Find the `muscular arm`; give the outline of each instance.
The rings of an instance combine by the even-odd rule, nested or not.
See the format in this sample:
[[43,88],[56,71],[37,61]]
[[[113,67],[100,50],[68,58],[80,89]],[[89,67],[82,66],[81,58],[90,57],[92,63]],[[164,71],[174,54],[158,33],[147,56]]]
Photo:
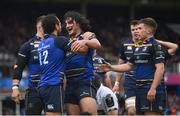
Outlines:
[[17,103],[19,103],[20,98],[21,100],[21,95],[19,90],[18,87],[19,89],[19,84],[22,77],[22,73],[25,67],[28,60],[29,54],[30,53],[29,50],[29,43],[24,43],[26,44],[23,44],[19,51],[16,64],[14,66],[14,71],[12,83],[13,88],[12,86],[12,92],[11,96],[13,100]]
[[101,47],[101,45],[99,41],[97,39],[94,33],[88,32],[87,32],[83,34],[81,40],[76,41],[72,44],[71,49],[73,52],[78,52],[78,50],[85,52],[86,51],[87,53],[88,49],[88,48],[95,49],[97,49]]
[[109,71],[120,72],[121,73],[129,71],[133,69],[133,64],[131,63],[127,63],[119,65],[112,65],[108,63],[109,64],[104,64],[100,65],[100,67],[103,71],[107,72]]
[[22,77],[22,73],[27,63],[30,52],[29,49],[30,51],[29,44],[27,41],[26,43],[22,45],[18,53],[16,64],[14,66],[13,82],[14,83],[18,84],[20,81]]
[[156,40],[162,45],[164,46],[168,49],[168,53],[171,55],[174,55],[178,47],[178,45],[174,43],[169,42],[160,40]]
[[75,53],[82,54],[86,54],[88,50],[88,47],[86,45],[82,45],[78,48],[76,49],[78,50],[73,51],[75,50],[71,50],[73,49],[71,48],[73,44],[75,41],[76,40],[70,40],[63,36],[58,36],[60,37],[55,38],[55,45],[56,47],[64,50],[65,51],[71,51]]
[[101,46],[100,42],[97,40],[99,39],[97,39],[95,34],[90,32],[87,32],[83,34],[84,41],[86,45],[90,48],[95,49],[99,49]]
[[[114,91],[112,92],[118,92],[119,90],[120,82],[122,78],[123,73],[117,72],[116,73],[116,74],[114,86],[112,90]],[[120,58],[118,63],[119,65],[124,63],[124,60],[121,59]]]
[[164,63],[159,63],[155,65],[156,69],[153,81],[151,87],[152,89],[156,89],[160,83],[163,77],[164,71],[165,70],[164,67]]

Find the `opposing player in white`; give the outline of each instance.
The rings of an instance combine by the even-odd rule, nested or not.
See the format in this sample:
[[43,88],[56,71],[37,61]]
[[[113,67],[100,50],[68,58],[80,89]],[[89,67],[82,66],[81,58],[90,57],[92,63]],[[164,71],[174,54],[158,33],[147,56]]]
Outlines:
[[105,86],[99,81],[98,77],[97,76],[95,80],[97,81],[97,82],[95,86],[97,86],[95,87],[99,89],[98,90],[96,95],[97,103],[97,107],[98,111],[102,113],[102,112],[107,115],[118,115],[118,108],[119,110],[118,104],[118,100],[115,94],[112,90]]

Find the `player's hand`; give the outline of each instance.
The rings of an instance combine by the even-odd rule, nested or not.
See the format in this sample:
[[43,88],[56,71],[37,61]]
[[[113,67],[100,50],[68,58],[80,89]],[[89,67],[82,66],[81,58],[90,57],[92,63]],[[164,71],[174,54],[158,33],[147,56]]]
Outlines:
[[13,89],[12,91],[12,95],[11,96],[13,101],[17,102],[15,103],[20,103],[21,95],[19,89]]
[[81,48],[86,46],[86,40],[78,40],[74,42],[71,46],[71,51],[76,52]]
[[82,36],[83,39],[89,40],[90,39],[93,34],[94,36],[94,33],[90,32],[85,32]]
[[109,63],[105,61],[104,60],[104,64],[99,64],[99,68],[103,71],[106,72],[111,71],[112,68],[110,63]]
[[147,94],[147,98],[150,102],[154,102],[155,100],[156,93],[156,89],[152,88],[151,87]]
[[119,86],[114,85],[114,86],[112,90],[114,93],[118,93],[120,89]]

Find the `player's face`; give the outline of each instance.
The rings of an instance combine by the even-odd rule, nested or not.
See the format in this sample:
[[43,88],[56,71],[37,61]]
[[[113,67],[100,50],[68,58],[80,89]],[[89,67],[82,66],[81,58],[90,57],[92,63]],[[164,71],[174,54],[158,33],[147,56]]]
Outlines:
[[141,23],[137,25],[137,32],[136,32],[139,37],[139,39],[143,39],[143,40],[147,38],[148,37],[148,33],[147,28],[143,23]]
[[137,39],[138,38],[137,31],[137,25],[131,25],[131,34],[133,39]]
[[65,20],[66,29],[68,32],[70,36],[75,36],[77,34],[77,30],[78,26],[76,22],[74,21],[76,20],[74,20],[70,17]]
[[39,22],[38,22],[36,26],[37,30],[37,32],[41,33],[42,34],[43,34],[43,30],[42,23],[41,21]]

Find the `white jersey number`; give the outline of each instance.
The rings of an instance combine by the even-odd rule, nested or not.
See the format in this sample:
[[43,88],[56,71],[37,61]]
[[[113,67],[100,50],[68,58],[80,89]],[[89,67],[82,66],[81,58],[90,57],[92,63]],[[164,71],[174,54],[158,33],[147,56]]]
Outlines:
[[[41,53],[39,53],[39,57],[40,65],[41,65],[45,64],[43,65],[48,64],[47,58],[48,56],[48,50],[44,50],[46,51],[43,51],[42,55]],[[42,62],[42,57],[44,57],[44,60]]]

